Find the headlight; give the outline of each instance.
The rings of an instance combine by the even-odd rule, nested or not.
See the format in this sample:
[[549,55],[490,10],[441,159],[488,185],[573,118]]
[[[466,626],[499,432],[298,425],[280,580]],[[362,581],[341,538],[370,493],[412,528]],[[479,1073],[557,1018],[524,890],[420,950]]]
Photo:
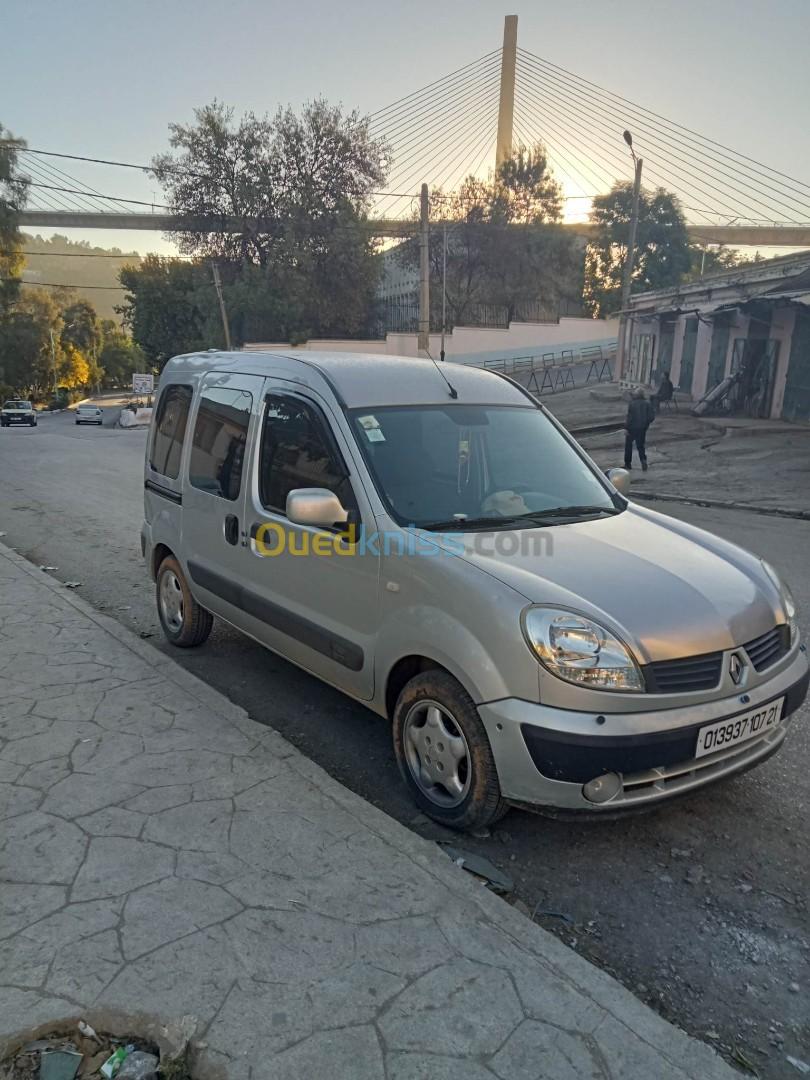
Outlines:
[[760,559],[761,565],[780,593],[790,632],[790,647],[795,644],[799,635],[796,604],[790,589],[781,579],[773,567],[763,559]]
[[596,689],[639,692],[645,689],[641,673],[631,653],[623,643],[601,625],[582,615],[557,609],[536,607],[526,610],[523,621],[525,635],[535,654],[547,669],[562,679]]

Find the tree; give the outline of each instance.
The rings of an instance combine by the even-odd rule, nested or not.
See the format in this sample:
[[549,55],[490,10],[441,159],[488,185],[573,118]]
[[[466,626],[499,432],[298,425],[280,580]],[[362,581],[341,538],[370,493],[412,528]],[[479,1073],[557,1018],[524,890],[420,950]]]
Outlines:
[[94,307],[87,300],[75,300],[67,305],[62,311],[63,325],[61,337],[63,345],[72,346],[91,356],[95,354],[101,343],[102,337],[101,325]]
[[505,223],[538,224],[562,221],[562,189],[551,173],[546,150],[543,144],[539,142],[530,147],[519,146],[513,155],[502,163],[498,171],[490,195],[492,219]]
[[220,336],[213,339],[207,329],[216,316],[216,298],[209,269],[187,262],[148,254],[139,267],[124,267],[118,276],[126,292],[123,304],[117,309],[150,365],[160,368],[174,355],[222,344]]
[[63,360],[63,354],[60,337],[62,324],[60,309],[54,298],[41,292],[30,289],[22,292],[14,307],[0,322],[0,383],[6,388],[3,393],[17,393],[29,397],[39,398],[45,396],[54,385],[56,374]]
[[219,267],[232,337],[237,345],[248,339],[292,340],[310,336],[359,336],[368,331],[378,267],[365,219],[372,190],[384,180],[387,158],[384,144],[370,137],[366,120],[319,100],[307,105],[300,115],[282,109],[271,119],[246,114],[237,124],[232,110],[217,102],[196,111],[192,126],[170,125],[172,152],[154,159],[154,168],[180,224],[173,237],[194,262],[180,263],[150,257],[137,269],[127,266],[118,276],[128,293],[119,311],[150,363],[159,367],[176,352],[222,344],[222,327],[208,259],[216,260]]
[[[543,306],[550,314],[562,297],[581,297],[582,283],[576,244],[556,227],[562,216],[562,191],[550,171],[544,146],[540,142],[529,148],[521,146],[487,181],[470,175],[456,192],[447,195],[436,189],[431,195],[432,216],[448,221],[446,280],[448,325],[476,322],[480,305],[497,305],[511,320],[523,305]],[[442,282],[444,229],[432,228],[430,240],[431,279],[435,282]],[[434,325],[440,324],[441,287],[431,291],[431,320]],[[419,255],[415,244],[402,245],[400,258],[407,264],[417,266]]]
[[388,156],[383,143],[370,137],[367,120],[318,100],[307,105],[299,118],[290,109],[278,111],[273,119],[247,112],[235,126],[234,111],[217,101],[194,112],[194,125],[170,124],[170,144],[177,153],[164,153],[153,160],[154,172],[166,192],[170,208],[180,221],[173,235],[182,252],[198,256],[268,265],[275,242],[307,225],[307,235],[349,206],[360,212],[366,205],[370,191],[384,180]]
[[[691,253],[686,223],[677,198],[660,187],[652,192],[641,190],[632,282],[632,292],[641,292],[676,285],[690,269]],[[632,206],[632,184],[617,183],[606,195],[594,197],[590,218],[596,227],[596,235],[587,248],[585,266],[585,303],[593,314],[602,317],[618,310],[621,303],[622,280],[628,244]]]
[[728,248],[723,245],[711,246],[706,246],[694,244],[691,248],[691,262],[689,270],[685,276],[685,280],[695,280],[706,274],[751,265],[762,260],[763,256],[758,251],[751,257],[742,254],[738,249]]
[[8,310],[18,295],[20,276],[24,261],[20,251],[19,212],[25,204],[27,183],[18,173],[18,151],[25,146],[24,142],[16,138],[0,124],[0,318]]
[[145,356],[139,346],[111,321],[109,325],[104,327],[104,341],[98,359],[99,365],[103,373],[102,377],[105,385],[110,388],[120,386],[131,385],[131,378],[134,373],[147,371],[149,367]]

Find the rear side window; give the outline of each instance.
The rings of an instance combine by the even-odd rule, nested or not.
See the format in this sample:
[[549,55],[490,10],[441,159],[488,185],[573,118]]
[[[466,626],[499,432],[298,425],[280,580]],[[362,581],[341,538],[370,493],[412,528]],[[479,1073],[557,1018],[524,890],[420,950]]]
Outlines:
[[289,491],[300,488],[325,488],[335,493],[346,510],[356,509],[356,503],[346,471],[323,420],[313,408],[295,398],[271,395],[267,397],[260,461],[259,480],[260,496],[263,507],[282,514],[286,513],[286,499]]
[[192,387],[181,385],[170,385],[162,393],[158,407],[150,455],[150,468],[163,475],[175,480],[179,474],[180,461],[192,395]]
[[247,391],[216,387],[208,390],[201,396],[193,436],[189,468],[189,481],[194,487],[232,501],[239,495],[250,414],[252,409],[252,395]]

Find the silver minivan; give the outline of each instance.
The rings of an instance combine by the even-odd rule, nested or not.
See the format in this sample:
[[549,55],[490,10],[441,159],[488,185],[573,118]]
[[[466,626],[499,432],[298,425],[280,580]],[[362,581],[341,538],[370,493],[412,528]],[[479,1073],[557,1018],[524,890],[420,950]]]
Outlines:
[[510,804],[602,812],[650,805],[751,767],[775,753],[808,689],[808,663],[791,594],[767,562],[717,537],[627,500],[626,472],[602,473],[546,409],[514,382],[494,372],[420,359],[340,353],[208,352],[173,358],[162,373],[146,456],[143,553],[155,581],[159,617],[168,640],[181,648],[202,645],[216,616],[390,720],[400,773],[423,811],[452,828],[480,828],[496,820]]

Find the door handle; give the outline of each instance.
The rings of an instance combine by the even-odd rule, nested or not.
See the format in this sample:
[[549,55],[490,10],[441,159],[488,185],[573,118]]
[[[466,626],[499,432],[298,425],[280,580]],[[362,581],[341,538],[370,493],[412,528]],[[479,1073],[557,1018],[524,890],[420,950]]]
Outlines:
[[239,524],[238,519],[234,514],[229,514],[225,516],[224,529],[224,533],[225,539],[229,544],[234,545],[238,544],[239,532]]

